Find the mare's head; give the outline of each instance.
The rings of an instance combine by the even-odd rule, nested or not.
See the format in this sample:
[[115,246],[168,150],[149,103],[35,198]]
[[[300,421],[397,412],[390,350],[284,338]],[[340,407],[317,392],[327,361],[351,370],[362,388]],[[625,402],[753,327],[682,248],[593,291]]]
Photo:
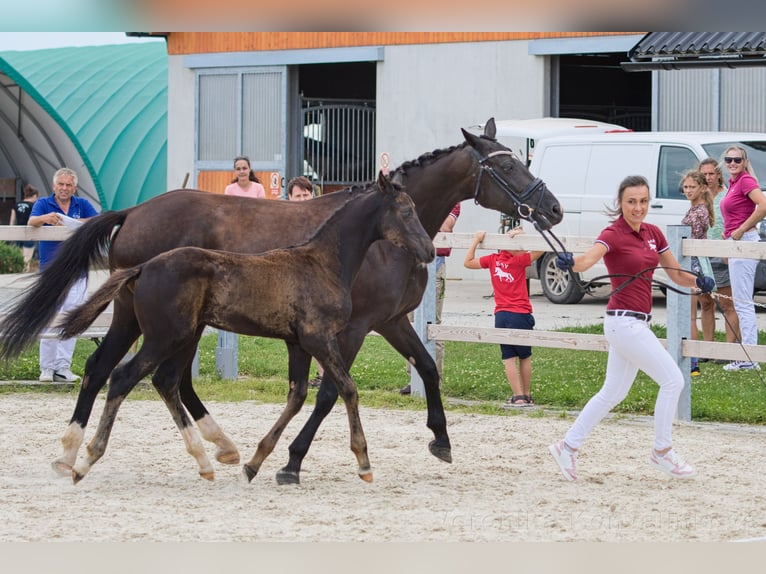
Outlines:
[[547,230],[561,221],[563,217],[563,208],[541,179],[535,178],[525,165],[510,149],[495,140],[496,130],[494,118],[490,118],[485,125],[484,133],[480,137],[462,129],[463,135],[474,157],[478,167],[476,178],[474,197],[475,201],[485,207],[510,214],[516,214],[521,218],[535,223],[540,230]]
[[433,260],[435,256],[435,251],[432,240],[423,227],[418,217],[414,203],[410,196],[404,192],[401,185],[393,183],[389,177],[380,172],[376,183],[377,193],[383,194],[387,200],[387,210],[379,220],[379,230],[383,238],[408,252],[421,263],[427,263]]

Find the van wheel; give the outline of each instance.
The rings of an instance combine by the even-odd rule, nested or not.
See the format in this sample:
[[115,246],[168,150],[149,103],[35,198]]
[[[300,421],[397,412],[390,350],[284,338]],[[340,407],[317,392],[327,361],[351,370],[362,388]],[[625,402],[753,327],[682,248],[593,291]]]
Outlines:
[[574,304],[579,302],[585,294],[571,278],[569,273],[560,269],[556,266],[556,253],[547,253],[542,260],[540,277],[542,290],[547,299],[556,304]]

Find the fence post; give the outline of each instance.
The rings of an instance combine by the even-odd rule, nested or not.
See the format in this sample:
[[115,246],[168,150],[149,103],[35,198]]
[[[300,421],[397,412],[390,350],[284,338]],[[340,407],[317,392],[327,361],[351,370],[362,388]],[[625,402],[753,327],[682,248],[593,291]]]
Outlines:
[[[436,272],[435,261],[431,261],[427,266],[428,272],[428,278],[426,287],[420,305],[414,310],[414,328],[419,338],[426,348],[434,360],[436,351],[435,340],[428,337],[428,324],[435,324],[436,316]],[[410,368],[410,378],[411,395],[423,397],[425,394],[424,384],[420,376],[415,368]]]
[[219,375],[222,379],[236,380],[238,373],[238,334],[219,330],[218,335],[218,345],[216,349],[216,369]]
[[[690,338],[691,330],[691,306],[689,296],[679,294],[669,290],[667,294],[666,310],[667,324],[667,347],[668,351],[678,364],[684,377],[684,386],[678,402],[676,417],[680,420],[691,421],[691,391],[690,358],[682,356],[682,340]],[[667,227],[667,237],[671,252],[675,254],[682,268],[691,270],[691,258],[682,255],[682,240],[690,237],[691,229],[689,225],[672,225]]]

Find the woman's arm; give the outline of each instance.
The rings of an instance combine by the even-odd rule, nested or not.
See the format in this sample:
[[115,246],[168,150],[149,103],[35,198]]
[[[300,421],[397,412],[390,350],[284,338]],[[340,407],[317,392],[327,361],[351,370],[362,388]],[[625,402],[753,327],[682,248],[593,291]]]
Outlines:
[[679,263],[671,251],[668,249],[659,254],[659,263],[664,269],[670,279],[679,286],[693,288],[697,287],[696,279],[696,275],[689,271],[682,271]]
[[607,250],[606,246],[603,243],[597,242],[592,247],[582,254],[574,257],[574,265],[572,270],[576,272],[586,271],[594,265],[606,254]]

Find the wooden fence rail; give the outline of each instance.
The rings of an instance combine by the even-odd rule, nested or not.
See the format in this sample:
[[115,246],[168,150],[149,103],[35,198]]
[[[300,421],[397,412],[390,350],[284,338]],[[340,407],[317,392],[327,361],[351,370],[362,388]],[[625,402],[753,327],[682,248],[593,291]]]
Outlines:
[[[415,328],[431,354],[435,355],[435,340],[499,344],[526,344],[541,347],[598,351],[608,351],[608,345],[603,335],[437,325],[435,321],[435,293],[433,281],[433,263],[428,267],[432,276],[421,304],[415,313]],[[690,417],[689,356],[729,360],[752,360],[766,363],[766,346],[744,346],[737,344],[688,340],[692,319],[687,297],[670,292],[668,296],[667,309],[668,338],[662,341],[681,366],[686,378],[685,390],[679,405],[678,417],[687,421]],[[702,240],[688,239],[689,226],[670,226],[667,231],[671,249],[684,267],[688,268],[690,256],[709,256],[766,259],[766,243]],[[58,227],[0,226],[0,240],[10,241],[29,240],[63,240],[73,232],[70,228]],[[487,234],[479,248],[488,250],[507,249],[550,251],[547,242],[537,234],[522,235],[512,238],[499,234]],[[221,336],[216,354],[218,372],[229,378],[236,377],[236,338]],[[468,248],[472,241],[473,233],[438,233],[433,244],[438,247]],[[576,253],[585,251],[593,244],[594,238],[575,236],[564,236],[559,238],[568,250]],[[106,311],[88,333],[102,333],[108,328],[111,314]],[[413,368],[411,384],[413,394],[424,396],[423,383]],[[594,323],[601,319],[594,317]]]

